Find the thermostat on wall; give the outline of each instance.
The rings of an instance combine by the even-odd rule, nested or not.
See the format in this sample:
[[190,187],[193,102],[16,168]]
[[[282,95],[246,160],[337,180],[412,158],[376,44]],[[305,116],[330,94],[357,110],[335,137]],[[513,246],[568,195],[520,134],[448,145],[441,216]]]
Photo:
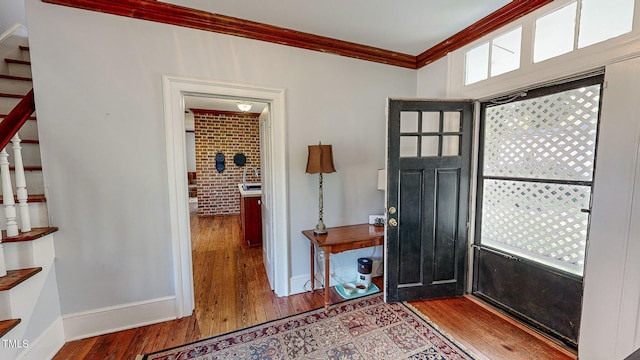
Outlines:
[[385,218],[384,215],[369,215],[369,224],[372,225],[380,226],[384,226],[385,222]]

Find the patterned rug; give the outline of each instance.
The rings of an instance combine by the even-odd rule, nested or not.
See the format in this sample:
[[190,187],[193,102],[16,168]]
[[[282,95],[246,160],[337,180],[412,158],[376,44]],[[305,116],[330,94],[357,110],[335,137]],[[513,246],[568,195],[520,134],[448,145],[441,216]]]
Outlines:
[[472,355],[445,336],[426,320],[401,303],[386,304],[383,300],[383,295],[379,293],[333,305],[326,316],[323,308],[277,320],[181,346],[148,354],[138,358],[144,360],[171,360],[256,359],[435,359],[439,360],[456,359],[475,359]]

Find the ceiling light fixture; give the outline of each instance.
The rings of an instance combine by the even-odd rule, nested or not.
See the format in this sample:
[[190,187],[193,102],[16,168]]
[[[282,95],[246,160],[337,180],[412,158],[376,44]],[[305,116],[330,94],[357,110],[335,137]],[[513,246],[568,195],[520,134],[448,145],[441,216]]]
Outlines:
[[248,112],[252,108],[252,104],[244,102],[242,103],[237,103],[237,105],[238,109],[244,112]]

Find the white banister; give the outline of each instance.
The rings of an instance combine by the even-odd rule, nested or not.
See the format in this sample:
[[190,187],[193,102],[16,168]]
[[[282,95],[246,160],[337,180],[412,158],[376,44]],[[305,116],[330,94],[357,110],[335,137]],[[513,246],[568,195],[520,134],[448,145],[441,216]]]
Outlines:
[[7,152],[5,147],[0,153],[0,170],[2,182],[3,203],[5,210],[7,232],[7,236],[10,237],[17,236],[19,233],[16,218],[16,212],[13,192],[10,174],[9,163],[8,158],[9,154]]
[[14,155],[14,160],[16,189],[16,193],[18,201],[18,206],[20,217],[20,230],[23,232],[31,231],[31,223],[29,209],[27,201],[28,199],[28,194],[26,186],[26,181],[22,155],[21,148],[21,140],[16,132],[12,140]]
[[[9,156],[5,147],[0,153],[0,174],[2,182],[3,203],[5,207],[5,212],[7,220],[7,236],[14,236],[18,235],[18,228],[15,220],[16,214],[11,183],[9,164],[8,157]],[[0,277],[7,275],[2,239],[0,239]]]

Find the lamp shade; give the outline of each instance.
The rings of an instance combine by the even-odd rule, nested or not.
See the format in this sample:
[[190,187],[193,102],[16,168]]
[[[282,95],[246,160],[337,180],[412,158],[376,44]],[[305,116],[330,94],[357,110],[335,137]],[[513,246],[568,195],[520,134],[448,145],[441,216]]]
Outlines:
[[332,173],[336,171],[333,163],[332,152],[332,145],[325,145],[319,144],[317,145],[308,145],[308,160],[307,162],[306,173],[314,174],[317,173]]

